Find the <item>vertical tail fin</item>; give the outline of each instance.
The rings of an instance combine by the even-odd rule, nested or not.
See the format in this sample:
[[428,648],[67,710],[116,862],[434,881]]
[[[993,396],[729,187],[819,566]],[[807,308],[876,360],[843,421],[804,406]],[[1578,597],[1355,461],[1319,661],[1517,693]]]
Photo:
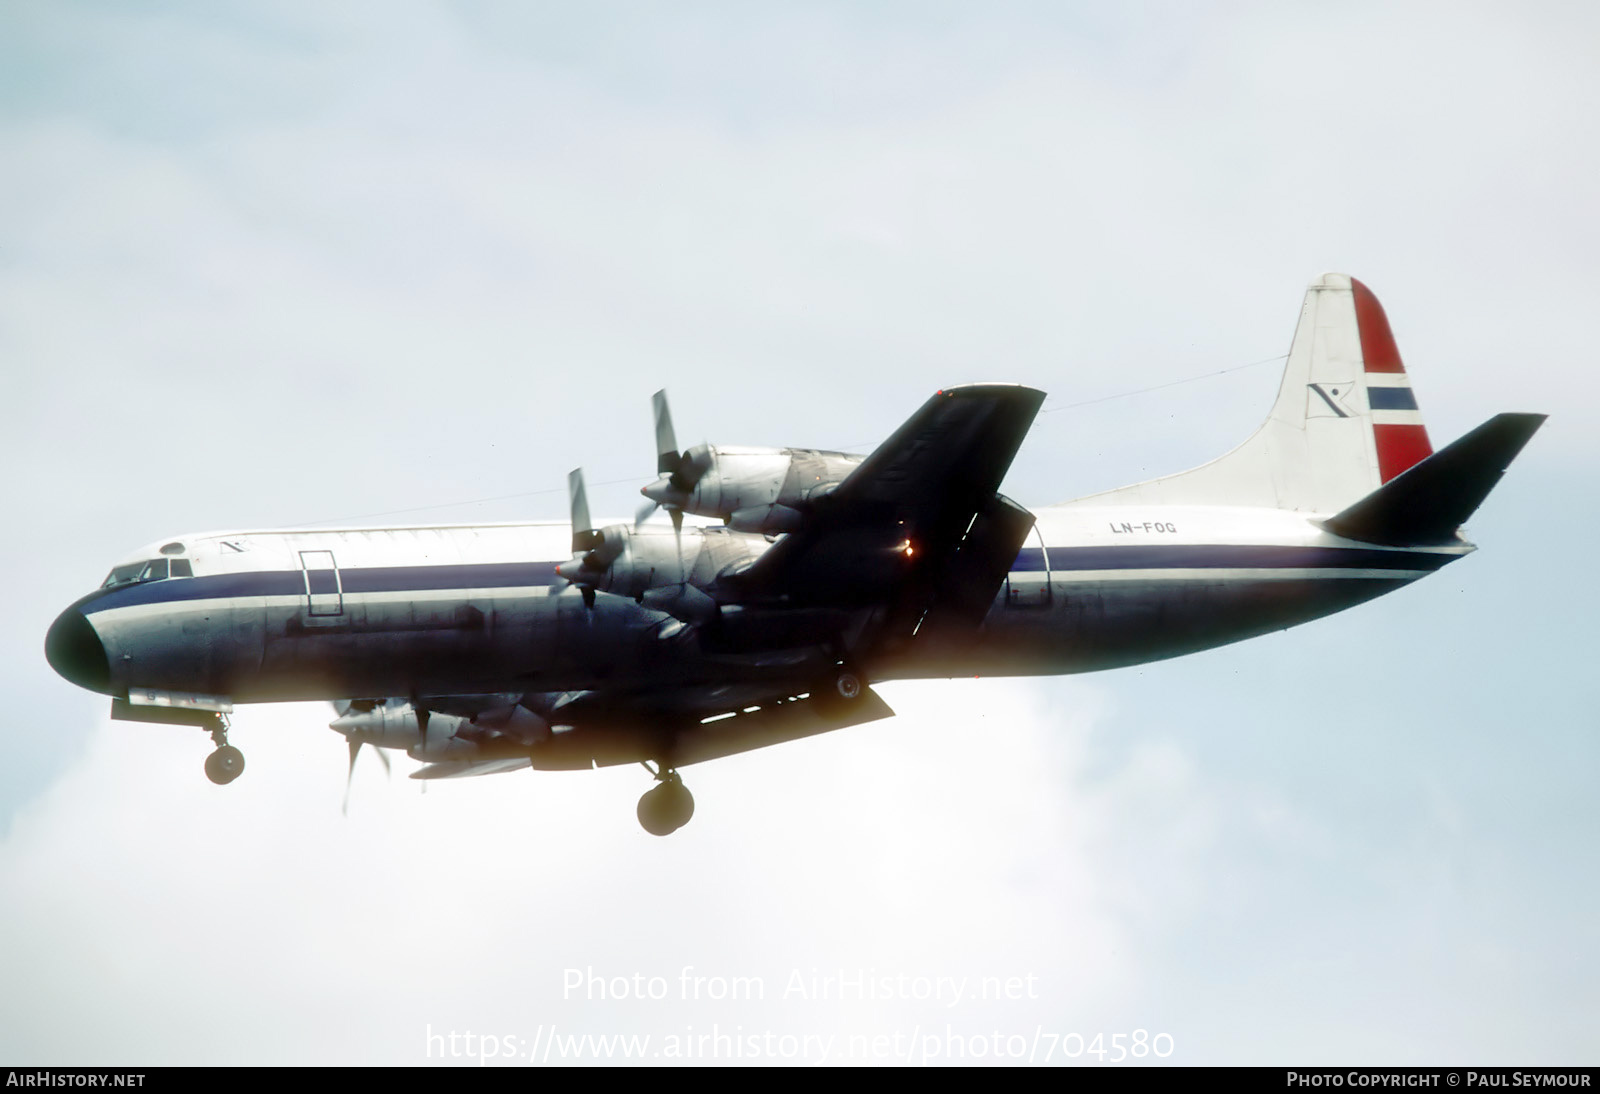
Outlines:
[[1248,441],[1219,459],[1195,469],[1095,496],[1095,503],[1219,504],[1279,508],[1316,513],[1334,513],[1383,485],[1433,452],[1383,308],[1367,286],[1343,274],[1326,274],[1308,287],[1277,400],[1267,420]]

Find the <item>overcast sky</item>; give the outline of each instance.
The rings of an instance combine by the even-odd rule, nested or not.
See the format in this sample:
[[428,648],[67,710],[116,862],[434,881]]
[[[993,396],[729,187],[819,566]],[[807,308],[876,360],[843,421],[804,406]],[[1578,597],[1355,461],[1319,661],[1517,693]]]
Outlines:
[[[903,1059],[1063,1045],[1142,1030],[1183,1063],[1593,1063],[1600,1016],[1595,588],[1600,418],[1594,406],[1600,19],[1585,5],[624,4],[8,4],[0,10],[0,320],[7,592],[0,675],[11,697],[0,796],[0,1063],[430,1063],[484,1032],[523,1052],[555,1034],[650,1035],[649,1053],[713,1030],[835,1061],[898,1034]],[[1436,445],[1504,409],[1553,415],[1468,529],[1482,551],[1409,589],[1336,618],[1174,662],[1072,679],[885,684],[897,719],[688,770],[698,815],[666,841],[637,828],[642,771],[518,774],[429,789],[363,761],[343,820],[344,746],[322,705],[244,708],[233,723],[250,770],[226,789],[204,779],[205,736],[182,728],[110,723],[105,702],[56,678],[41,656],[49,620],[138,545],[185,531],[344,521],[564,519],[566,469],[586,466],[596,513],[629,514],[654,468],[648,395],[666,385],[681,439],[871,449],[939,386],[987,379],[1026,382],[1051,394],[1005,490],[1039,506],[1202,462],[1243,440],[1272,401],[1287,347],[1305,284],[1327,269],[1359,276],[1383,299]],[[660,979],[665,999],[595,999],[583,972]],[[693,997],[737,976],[758,999]],[[1017,983],[1016,998],[975,1000],[984,978]],[[1218,378],[1107,399],[1230,368]]]

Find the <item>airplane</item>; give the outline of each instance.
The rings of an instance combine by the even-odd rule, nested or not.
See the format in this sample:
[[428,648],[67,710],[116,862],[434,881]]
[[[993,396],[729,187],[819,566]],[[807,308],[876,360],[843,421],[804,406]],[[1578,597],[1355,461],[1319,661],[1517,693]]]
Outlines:
[[1027,386],[983,383],[939,390],[867,457],[812,449],[677,445],[664,392],[655,396],[658,473],[634,522],[593,527],[580,470],[569,476],[571,522],[220,532],[169,537],[132,553],[55,620],[45,639],[47,661],[67,681],[111,697],[113,719],[200,727],[213,737],[205,772],[218,785],[237,779],[245,760],[227,738],[233,704],[332,699],[353,765],[363,744],[408,751],[424,780],[522,769],[568,770],[641,763],[655,780],[636,810],[646,831],[666,836],[689,821],[695,804],[679,772],[689,765],[892,716],[873,684],[895,679],[1083,673],[1169,658],[1284,629],[1395,591],[1476,549],[1459,531],[1546,417],[1502,412],[1435,452],[1382,306],[1363,283],[1329,273],[1308,287],[1272,413],[1241,447],[1192,470],[1030,511],[998,491],[1045,395]]

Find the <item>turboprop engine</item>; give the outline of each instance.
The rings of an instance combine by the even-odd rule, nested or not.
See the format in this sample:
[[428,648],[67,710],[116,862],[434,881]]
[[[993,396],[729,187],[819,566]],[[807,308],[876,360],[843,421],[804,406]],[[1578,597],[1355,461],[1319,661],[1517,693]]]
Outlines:
[[716,599],[707,592],[723,574],[746,566],[770,546],[764,536],[745,534],[725,528],[683,528],[677,521],[673,529],[627,527],[621,524],[591,529],[581,469],[572,471],[570,478],[574,557],[556,567],[557,576],[582,590],[587,604],[592,608],[596,591],[627,598],[691,624],[704,624],[716,618],[719,609]]
[[361,745],[368,744],[380,749],[402,749],[413,759],[428,761],[482,759],[496,742],[508,741],[527,746],[549,737],[552,731],[547,719],[510,698],[488,697],[474,705],[486,708],[470,715],[429,710],[421,718],[412,703],[396,700],[371,705],[351,703],[329,726],[346,737],[351,746],[351,766]]
[[860,461],[860,457],[818,450],[715,446],[701,444],[679,454],[676,467],[642,489],[643,495],[662,508],[722,519],[737,531],[772,534],[797,530],[806,507],[832,490]]
[[659,478],[640,491],[652,503],[641,510],[635,525],[641,524],[658,507],[665,508],[680,527],[683,512],[721,519],[730,527],[741,532],[776,534],[797,530],[806,508],[839,484],[864,458],[856,455],[809,449],[718,446],[703,443],[679,452],[664,390],[654,395]]

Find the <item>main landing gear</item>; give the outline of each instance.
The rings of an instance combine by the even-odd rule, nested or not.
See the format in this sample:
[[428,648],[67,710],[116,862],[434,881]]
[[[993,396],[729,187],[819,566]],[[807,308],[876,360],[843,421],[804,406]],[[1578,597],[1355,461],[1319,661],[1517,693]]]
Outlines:
[[676,770],[660,765],[652,770],[647,763],[645,768],[651,771],[659,783],[640,798],[637,808],[637,818],[646,831],[657,836],[669,835],[686,824],[693,816],[694,804],[692,795],[685,786]]
[[243,752],[227,743],[227,734],[228,726],[225,718],[219,716],[216,725],[211,731],[212,741],[218,746],[205,760],[205,773],[214,784],[223,785],[230,783],[243,772],[245,765]]

